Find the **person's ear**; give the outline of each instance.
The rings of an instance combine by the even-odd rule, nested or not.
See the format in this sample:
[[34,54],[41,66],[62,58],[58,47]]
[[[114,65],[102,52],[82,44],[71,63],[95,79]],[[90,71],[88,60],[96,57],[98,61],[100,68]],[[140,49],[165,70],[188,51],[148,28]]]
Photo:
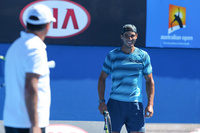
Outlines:
[[136,40],[138,37],[138,33],[136,33]]
[[120,38],[123,39],[123,35],[121,34],[120,33]]
[[50,28],[51,22],[49,24],[48,22],[46,26],[47,32]]

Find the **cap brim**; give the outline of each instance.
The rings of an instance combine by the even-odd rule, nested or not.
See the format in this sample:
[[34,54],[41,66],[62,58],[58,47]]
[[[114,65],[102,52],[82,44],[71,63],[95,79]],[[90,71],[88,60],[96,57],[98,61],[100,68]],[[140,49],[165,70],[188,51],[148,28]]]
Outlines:
[[52,18],[52,22],[56,22],[56,20],[53,16]]

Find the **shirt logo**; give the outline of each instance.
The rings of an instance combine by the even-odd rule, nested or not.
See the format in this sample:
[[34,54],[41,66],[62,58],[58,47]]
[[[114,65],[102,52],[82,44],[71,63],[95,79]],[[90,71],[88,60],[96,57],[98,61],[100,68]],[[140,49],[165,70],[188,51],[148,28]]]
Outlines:
[[28,11],[33,5],[38,4],[43,4],[47,6],[51,9],[52,9],[53,15],[56,19],[57,21],[52,23],[51,27],[47,35],[48,38],[65,38],[75,36],[79,34],[80,34],[87,29],[90,24],[91,19],[90,16],[89,12],[82,6],[72,1],[64,0],[37,0],[39,1],[35,1],[29,4],[25,7],[22,10],[20,14],[20,20],[21,24],[25,27],[26,22],[25,21],[26,16]]

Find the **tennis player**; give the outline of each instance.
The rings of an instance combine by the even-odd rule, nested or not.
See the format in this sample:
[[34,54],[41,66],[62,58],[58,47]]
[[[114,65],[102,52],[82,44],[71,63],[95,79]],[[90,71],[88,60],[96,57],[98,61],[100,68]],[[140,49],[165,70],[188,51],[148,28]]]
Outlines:
[[[131,24],[127,24],[123,26],[121,33],[121,38],[123,42],[122,46],[111,51],[109,53],[105,59],[98,83],[99,105],[98,109],[102,115],[104,110],[108,110],[110,114],[112,124],[112,128],[113,132],[111,133],[119,133],[123,125],[125,124],[126,128],[129,133],[138,133],[145,132],[145,126],[144,117],[152,117],[154,112],[153,108],[154,100],[154,82],[152,72],[152,68],[150,60],[148,53],[134,46],[138,37],[137,28]],[[105,89],[105,85],[106,79],[109,74],[111,74],[112,82],[112,86],[109,100],[106,106],[104,97]],[[141,92],[142,88],[142,80],[144,76],[146,83],[146,90],[148,98],[148,104],[145,109],[145,113],[143,113],[142,94]]]
[[22,31],[21,36],[12,44],[8,50],[6,55],[5,68],[5,84],[6,92],[3,119],[4,124],[6,133],[45,133],[45,127],[49,125],[50,103],[50,88],[49,69],[47,59],[46,46],[44,42],[45,37],[48,32],[50,27],[50,23],[56,21],[50,9],[46,6],[41,4],[37,4],[30,9],[27,15],[26,22],[26,32]]

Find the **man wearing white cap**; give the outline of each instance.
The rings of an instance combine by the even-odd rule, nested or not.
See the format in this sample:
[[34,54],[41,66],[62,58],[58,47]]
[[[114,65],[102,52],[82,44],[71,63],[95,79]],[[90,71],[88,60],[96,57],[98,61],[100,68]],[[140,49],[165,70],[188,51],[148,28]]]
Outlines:
[[8,50],[6,55],[5,68],[5,84],[6,92],[4,108],[3,119],[6,133],[45,133],[45,127],[49,125],[50,103],[50,87],[49,70],[47,58],[46,47],[45,43],[43,41],[50,28],[50,23],[56,21],[52,14],[51,10],[45,5],[37,4],[30,9],[27,15],[26,22],[26,32],[22,31],[20,37],[12,44]]

